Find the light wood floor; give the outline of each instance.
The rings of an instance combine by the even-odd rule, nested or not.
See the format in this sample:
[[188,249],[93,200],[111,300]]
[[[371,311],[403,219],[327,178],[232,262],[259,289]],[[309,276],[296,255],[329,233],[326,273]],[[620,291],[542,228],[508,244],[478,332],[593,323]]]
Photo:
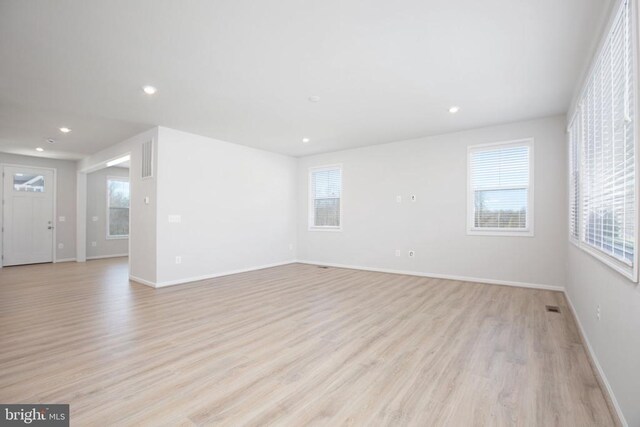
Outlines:
[[[7,268],[0,270],[0,403],[71,403],[71,425],[266,425],[571,426],[606,426],[614,424],[561,293],[332,268],[326,269],[296,264],[157,290],[127,281],[126,260],[110,260]],[[562,314],[546,313],[545,304],[560,305]]]

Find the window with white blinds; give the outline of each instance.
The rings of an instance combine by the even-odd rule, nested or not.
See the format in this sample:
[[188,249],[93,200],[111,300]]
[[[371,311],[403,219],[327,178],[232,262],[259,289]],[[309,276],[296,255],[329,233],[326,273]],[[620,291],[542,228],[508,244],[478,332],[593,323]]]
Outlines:
[[[635,279],[636,275],[636,213],[635,102],[633,44],[629,1],[622,2],[599,53],[594,61],[590,75],[585,84],[569,130],[571,179],[570,220],[570,231],[580,236],[581,245],[593,253],[618,270]],[[578,177],[574,178],[574,168],[578,169]]]
[[533,194],[531,186],[533,141],[528,139],[514,142],[475,146],[469,147],[468,159],[469,163],[469,195],[468,230],[470,234],[521,235],[533,235],[532,215],[533,199]]
[[309,226],[313,229],[340,229],[341,225],[341,204],[342,182],[342,169],[338,166],[330,166],[326,167],[312,168],[310,171],[310,207],[309,205],[310,217]]

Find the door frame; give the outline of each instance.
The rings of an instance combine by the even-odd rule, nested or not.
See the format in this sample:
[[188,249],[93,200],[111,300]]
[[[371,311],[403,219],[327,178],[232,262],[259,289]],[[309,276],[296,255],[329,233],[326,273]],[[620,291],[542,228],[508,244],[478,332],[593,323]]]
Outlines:
[[[0,198],[3,202],[0,211],[0,223],[2,227],[0,230],[0,253],[4,254],[4,203],[4,191],[5,167],[13,167],[29,169],[37,169],[51,171],[53,174],[53,204],[52,221],[53,225],[52,248],[52,263],[57,263],[57,229],[58,225],[57,212],[57,168],[34,166],[20,164],[6,163],[0,163],[0,169],[2,173],[2,185],[0,185]],[[4,259],[0,258],[0,268],[3,268]]]

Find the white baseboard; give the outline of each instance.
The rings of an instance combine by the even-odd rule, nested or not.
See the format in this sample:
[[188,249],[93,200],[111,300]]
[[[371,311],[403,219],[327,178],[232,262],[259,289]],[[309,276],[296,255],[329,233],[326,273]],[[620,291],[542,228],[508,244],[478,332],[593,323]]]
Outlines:
[[608,394],[608,398],[610,403],[613,407],[620,423],[624,427],[628,427],[628,424],[619,405],[609,382],[601,365],[600,364],[595,352],[589,341],[588,337],[567,291],[565,289],[564,293],[569,306],[577,325],[583,342],[593,366],[597,372],[596,373],[599,377],[599,383],[605,388],[604,392]]
[[129,275],[129,279],[132,281],[148,286],[155,288],[156,286],[154,282],[148,281],[144,279],[137,277],[138,276]]
[[87,260],[106,259],[109,258],[124,257],[128,257],[128,253],[123,253],[125,254],[120,254],[106,255],[96,256],[86,257]]
[[280,262],[242,269],[228,271],[220,273],[216,273],[180,279],[175,280],[156,283],[156,287],[161,287],[170,286],[187,283],[225,276],[259,270],[263,269],[276,267],[289,264],[297,262],[294,260],[287,260],[289,261]]
[[53,262],[55,263],[72,262],[76,261],[76,258],[63,258],[61,259],[57,259]]
[[508,286],[556,291],[563,292],[565,288],[562,286],[541,284],[537,284],[522,282],[491,279],[452,275],[447,274],[427,273],[422,272],[387,269],[348,265],[305,260],[298,260],[297,263],[316,265],[323,265],[333,267],[369,271],[386,273],[407,275],[443,279],[470,282]]
[[208,279],[242,273],[286,265],[296,263],[296,260],[287,260],[289,261],[280,262],[242,269],[234,270],[223,272],[191,277],[169,281],[159,282],[151,282],[131,275],[129,276],[130,280],[156,288],[158,288],[176,285],[194,282]]

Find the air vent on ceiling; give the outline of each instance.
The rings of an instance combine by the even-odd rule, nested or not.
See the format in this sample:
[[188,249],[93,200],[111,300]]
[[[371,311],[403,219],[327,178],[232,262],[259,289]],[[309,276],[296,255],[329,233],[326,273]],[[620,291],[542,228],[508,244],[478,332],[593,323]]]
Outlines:
[[546,311],[554,313],[560,313],[560,308],[558,306],[554,306],[546,305]]
[[153,140],[149,140],[142,143],[142,153],[141,176],[142,179],[151,178],[153,175]]

